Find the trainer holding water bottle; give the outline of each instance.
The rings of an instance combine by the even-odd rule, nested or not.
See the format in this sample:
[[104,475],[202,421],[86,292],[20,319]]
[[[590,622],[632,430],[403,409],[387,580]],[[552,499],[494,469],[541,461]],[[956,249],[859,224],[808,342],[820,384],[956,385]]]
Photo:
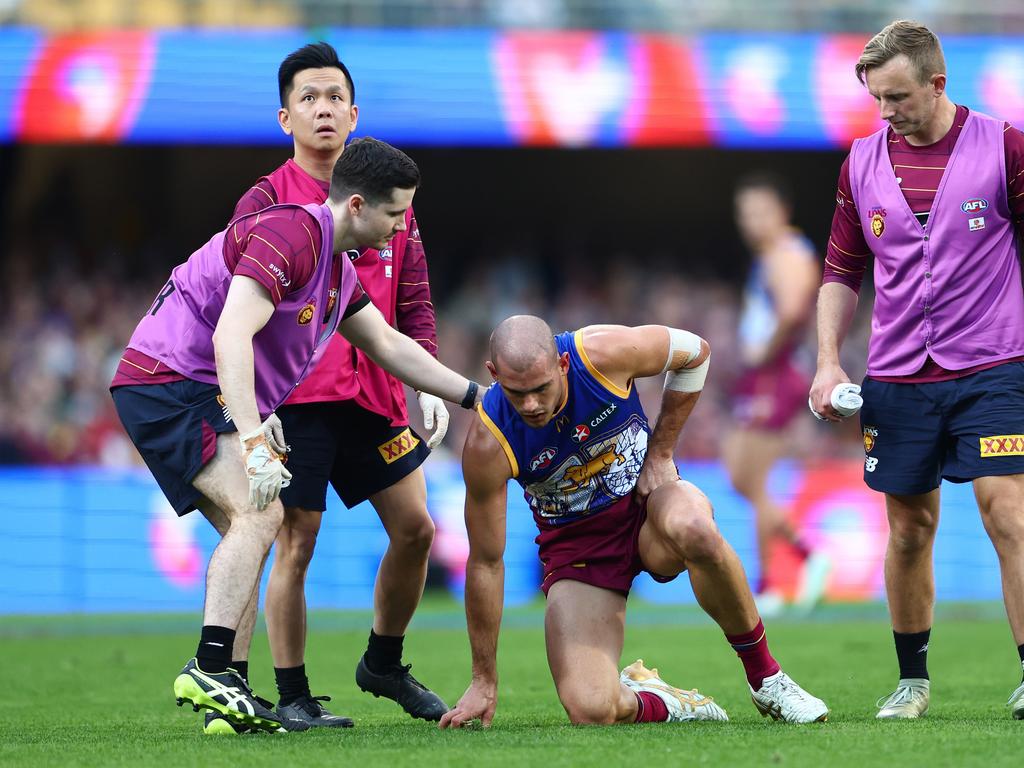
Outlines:
[[[885,582],[900,673],[897,689],[881,701],[878,718],[918,718],[927,712],[931,695],[927,659],[935,596],[932,550],[939,517],[941,480],[972,482],[983,522],[999,557],[1006,612],[1024,666],[1024,295],[1018,251],[1024,235],[1024,134],[1009,124],[953,103],[946,94],[946,66],[938,38],[916,22],[895,21],[866,43],[855,72],[876,102],[887,127],[854,143],[842,168],[817,313],[819,349],[817,371],[810,393],[810,406],[821,418],[837,422],[851,409],[834,407],[833,390],[851,381],[839,363],[839,351],[850,324],[869,257],[874,256],[875,297],[866,376],[861,387],[866,484],[884,494],[890,531],[885,561]],[[1024,719],[1024,682],[1011,695],[1008,704],[1015,719]]]

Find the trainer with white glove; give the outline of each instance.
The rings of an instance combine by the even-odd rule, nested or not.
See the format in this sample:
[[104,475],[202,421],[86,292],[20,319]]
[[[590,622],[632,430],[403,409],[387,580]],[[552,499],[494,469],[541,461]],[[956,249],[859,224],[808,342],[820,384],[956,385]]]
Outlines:
[[[174,699],[230,717],[224,726],[276,731],[295,719],[286,708],[275,712],[246,685],[244,678],[260,571],[286,515],[278,494],[300,476],[297,470],[284,468],[285,442],[281,405],[321,360],[336,330],[401,382],[471,408],[481,392],[477,384],[444,367],[417,342],[395,330],[368,300],[347,252],[382,247],[408,228],[407,217],[420,176],[408,156],[383,142],[367,138],[351,142],[334,165],[326,204],[276,204],[271,211],[243,212],[171,272],[133,333],[110,387],[121,422],[178,515],[198,509],[223,536],[208,562],[202,628],[197,649],[173,681]],[[407,429],[376,448],[378,455],[397,461],[418,442]],[[361,427],[350,412],[336,422],[340,434],[352,434]],[[352,384],[354,373],[334,377],[341,386]],[[213,715],[206,732],[223,732]]]

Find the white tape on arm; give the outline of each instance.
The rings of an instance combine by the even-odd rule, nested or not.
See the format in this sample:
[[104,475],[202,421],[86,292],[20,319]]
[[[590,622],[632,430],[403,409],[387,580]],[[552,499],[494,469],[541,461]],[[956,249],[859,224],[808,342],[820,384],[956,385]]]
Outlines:
[[710,354],[701,364],[694,368],[688,369],[671,370],[666,373],[664,388],[676,391],[689,393],[702,391],[708,373],[710,358]]
[[662,372],[667,372],[671,368],[676,352],[682,352],[687,354],[683,364],[687,364],[697,357],[701,351],[701,337],[685,330],[667,327],[669,335],[669,348],[667,360]]

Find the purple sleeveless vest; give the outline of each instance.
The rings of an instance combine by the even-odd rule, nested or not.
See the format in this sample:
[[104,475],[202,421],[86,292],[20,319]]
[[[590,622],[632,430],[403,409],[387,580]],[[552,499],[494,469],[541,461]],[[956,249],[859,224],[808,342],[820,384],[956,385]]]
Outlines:
[[1008,203],[1002,121],[971,111],[955,144],[937,191],[926,227],[922,227],[912,212],[896,180],[887,149],[887,128],[853,143],[850,155],[850,183],[867,243],[874,254],[875,299],[867,371],[868,375],[898,376],[915,373],[929,356],[945,369],[956,370],[1024,355],[1024,294]]
[[[330,302],[334,226],[330,209],[321,205],[302,205],[319,223],[322,234],[322,244],[316,269],[308,284],[295,292],[286,294],[267,323],[253,338],[256,401],[262,419],[274,411],[313,368],[322,355],[339,322],[357,284],[355,269],[348,258],[341,258],[341,276],[335,301]],[[223,307],[232,277],[225,265],[223,254],[225,232],[220,232],[170,273],[174,288],[155,312],[147,313],[136,329],[127,345],[160,361],[190,379],[211,384],[218,384],[212,337]]]

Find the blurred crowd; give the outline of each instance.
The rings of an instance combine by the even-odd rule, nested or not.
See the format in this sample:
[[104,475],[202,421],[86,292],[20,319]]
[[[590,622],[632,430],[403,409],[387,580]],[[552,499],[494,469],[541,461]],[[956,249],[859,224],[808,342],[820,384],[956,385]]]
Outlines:
[[[2,313],[0,317],[0,464],[31,464],[124,466],[139,462],[114,413],[107,388],[126,341],[167,276],[162,259],[134,259],[132,263],[162,264],[138,275],[125,270],[121,254],[83,254],[52,233],[46,245],[13,246],[3,256]],[[679,459],[715,459],[731,421],[729,390],[739,368],[736,339],[740,286],[706,278],[694,278],[676,266],[639,268],[637,254],[621,254],[605,267],[569,260],[553,266],[528,253],[511,250],[494,259],[482,260],[455,285],[433,279],[441,360],[455,369],[486,383],[487,338],[497,322],[514,313],[533,313],[546,318],[555,332],[597,323],[662,324],[691,329],[709,339],[714,353],[707,387],[687,426],[679,448]],[[797,456],[857,455],[859,439],[854,423],[841,430],[817,425],[808,413],[796,430]],[[452,405],[452,425],[441,451],[459,454],[471,414]],[[863,373],[864,323],[860,323],[845,348],[855,357],[845,362],[852,377]],[[639,382],[639,390],[650,415],[657,414],[661,390],[660,377]],[[808,369],[813,370],[813,341],[810,328],[805,352]],[[419,424],[414,399],[410,399],[412,424]]]
[[1008,34],[1024,31],[1024,15],[1019,12],[1019,0],[988,0],[984,4],[963,0],[862,0],[856,4],[843,0],[721,0],[711,3],[700,0],[454,0],[147,0],[0,0],[0,23],[15,23],[55,30],[101,29],[115,27],[332,27],[447,27],[525,29],[617,29],[641,32],[688,34],[715,31],[779,31],[872,33],[897,17],[919,18],[945,33]]

